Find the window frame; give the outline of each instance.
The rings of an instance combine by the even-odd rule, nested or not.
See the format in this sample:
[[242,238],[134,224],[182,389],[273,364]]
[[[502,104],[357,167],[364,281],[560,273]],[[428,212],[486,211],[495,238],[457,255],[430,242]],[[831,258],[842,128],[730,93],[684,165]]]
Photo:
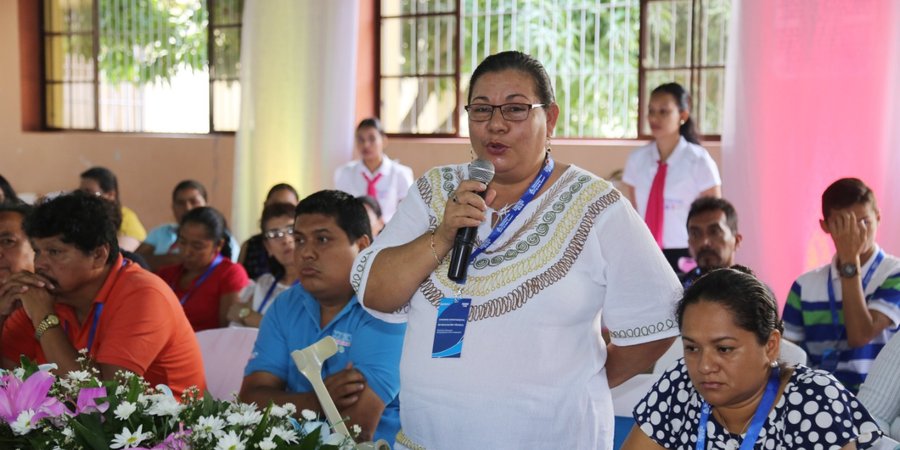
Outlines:
[[[726,65],[699,65],[700,51],[699,46],[692,44],[703,38],[706,30],[702,30],[696,19],[703,11],[703,0],[691,0],[691,65],[684,67],[671,67],[663,69],[645,68],[644,63],[645,42],[648,37],[647,14],[648,4],[652,2],[670,2],[674,0],[639,0],[639,31],[637,75],[638,93],[637,136],[630,138],[616,138],[592,136],[565,137],[558,139],[578,141],[582,140],[618,142],[626,141],[631,142],[652,139],[652,136],[643,133],[643,123],[646,116],[645,105],[645,85],[647,72],[667,70],[687,70],[690,75],[690,84],[686,87],[692,96],[692,115],[698,123],[701,112],[697,106],[700,102],[700,91],[703,69],[724,69]],[[463,106],[463,95],[461,91],[461,31],[462,21],[461,0],[455,0],[455,9],[452,14],[456,18],[453,46],[455,52],[454,79],[457,87],[456,92],[457,101],[454,110],[454,121],[455,133],[417,133],[403,132],[399,133],[387,132],[388,137],[421,139],[430,138],[453,138],[466,139],[460,133],[460,119]],[[381,86],[383,79],[399,78],[399,76],[384,76],[381,71],[382,43],[382,23],[383,19],[414,18],[451,15],[447,13],[417,13],[386,16],[382,14],[382,0],[375,0],[375,37],[376,45],[374,71],[375,87],[374,87],[376,114],[381,114],[382,105]],[[721,141],[721,134],[700,134],[703,141],[716,142]],[[406,78],[427,78],[423,75],[414,74]]]
[[432,17],[455,16],[454,36],[452,41],[455,54],[453,79],[456,87],[455,92],[456,101],[453,112],[453,125],[456,131],[452,133],[386,133],[388,137],[409,138],[418,138],[422,137],[437,138],[460,138],[460,113],[463,99],[459,87],[461,83],[461,60],[460,56],[461,24],[460,8],[462,0],[454,0],[454,13],[437,12],[401,14],[386,16],[382,15],[382,0],[375,0],[375,29],[376,49],[374,69],[375,73],[375,84],[374,88],[376,116],[381,118],[382,101],[381,92],[382,80],[387,79],[410,78],[422,79],[445,77],[449,76],[444,74],[413,74],[408,76],[400,75],[383,75],[381,70],[382,48],[381,44],[382,38],[382,20],[387,19],[415,19]]
[[[691,116],[695,123],[699,123],[702,114],[700,108],[702,75],[705,69],[725,69],[726,65],[703,65],[699,63],[700,56],[700,46],[695,44],[705,38],[705,31],[695,20],[703,14],[704,0],[691,0],[691,6],[690,39],[692,43],[691,48],[691,65],[685,66],[646,69],[644,65],[644,57],[645,41],[648,37],[647,16],[647,11],[649,3],[670,3],[677,0],[640,0],[640,26],[638,76],[638,135],[636,139],[643,140],[654,139],[651,135],[643,133],[643,125],[646,114],[645,101],[649,100],[645,95],[646,72],[661,71],[684,70],[689,73],[689,85],[685,87],[691,95],[692,107]],[[721,134],[710,134],[700,133],[701,141],[721,142]]]
[[[51,85],[73,84],[69,81],[49,79],[47,71],[47,38],[53,36],[85,35],[88,33],[56,32],[48,31],[45,19],[47,12],[47,0],[39,0],[37,7],[39,20],[38,29],[40,68],[40,131],[55,132],[91,132],[109,134],[187,136],[206,136],[211,135],[234,136],[236,131],[214,129],[214,81],[228,81],[234,79],[229,77],[215,78],[215,51],[214,33],[216,29],[243,28],[243,21],[216,26],[214,15],[214,6],[220,0],[202,0],[205,4],[208,16],[207,31],[207,61],[209,100],[209,131],[201,133],[143,131],[104,131],[100,129],[100,113],[99,52],[100,45],[99,22],[99,0],[92,0],[91,7],[92,22],[91,33],[92,37],[93,89],[94,126],[90,128],[70,128],[51,126],[48,119],[49,114],[47,88]],[[236,80],[240,82],[239,76]]]

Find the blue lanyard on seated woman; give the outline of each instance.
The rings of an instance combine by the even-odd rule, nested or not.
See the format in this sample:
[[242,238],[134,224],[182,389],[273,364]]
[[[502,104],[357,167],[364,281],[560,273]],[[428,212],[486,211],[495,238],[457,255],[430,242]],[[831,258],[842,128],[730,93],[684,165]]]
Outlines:
[[[264,309],[267,304],[271,298],[275,288],[278,284],[278,280],[274,280],[264,297],[257,310],[258,313],[263,314]],[[297,286],[299,284],[299,280],[295,280],[291,285],[291,287]]]
[[[778,365],[771,370],[765,392],[752,418],[752,420],[743,439],[739,450],[752,450],[762,428],[774,403],[780,383],[780,371]],[[707,435],[707,428],[711,407],[706,401],[703,401],[697,435],[696,450],[705,450]]]
[[469,260],[470,265],[476,257],[486,250],[491,245],[502,235],[513,221],[529,203],[533,200],[536,195],[546,183],[553,171],[555,163],[549,152],[546,155],[544,166],[521,197],[512,208],[494,228],[490,234],[472,253]]
[[[213,261],[203,274],[194,282],[188,291],[184,294],[180,300],[180,304],[183,305],[187,302],[190,296],[202,285],[215,269],[223,260],[222,254],[218,254]],[[174,291],[178,281],[174,280],[170,286]]]

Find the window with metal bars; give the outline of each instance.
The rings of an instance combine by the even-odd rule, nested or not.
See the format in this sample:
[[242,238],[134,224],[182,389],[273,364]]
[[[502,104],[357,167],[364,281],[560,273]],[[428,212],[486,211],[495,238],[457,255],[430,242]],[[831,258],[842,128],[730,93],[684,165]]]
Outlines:
[[44,0],[42,7],[44,66],[44,119],[46,129],[73,129],[122,132],[196,133],[231,131],[237,130],[240,104],[239,61],[242,0]]
[[515,49],[533,55],[542,62],[551,77],[561,112],[556,131],[556,136],[621,139],[647,137],[641,122],[649,91],[665,81],[680,81],[694,94],[694,112],[705,135],[714,139],[720,133],[727,23],[731,0],[380,0],[380,64],[378,83],[379,113],[388,133],[397,135],[468,136],[467,121],[463,108],[468,90],[468,77],[483,58],[496,52]]

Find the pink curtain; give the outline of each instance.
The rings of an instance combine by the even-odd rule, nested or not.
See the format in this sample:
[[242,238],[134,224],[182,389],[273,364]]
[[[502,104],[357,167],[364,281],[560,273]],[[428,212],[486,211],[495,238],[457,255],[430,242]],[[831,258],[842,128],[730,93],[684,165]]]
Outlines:
[[834,250],[829,237],[819,229],[821,192],[836,179],[849,176],[861,178],[875,190],[883,218],[877,240],[890,253],[900,253],[900,120],[900,2],[882,0],[736,0],[734,4],[726,88],[726,122],[723,136],[724,196],[736,204],[744,239],[737,261],[751,267],[772,287],[782,304],[793,280],[804,271],[828,262]]

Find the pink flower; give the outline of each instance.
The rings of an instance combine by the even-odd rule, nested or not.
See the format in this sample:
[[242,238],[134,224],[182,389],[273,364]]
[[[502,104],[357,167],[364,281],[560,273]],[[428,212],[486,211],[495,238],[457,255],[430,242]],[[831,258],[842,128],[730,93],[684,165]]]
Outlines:
[[55,398],[47,396],[55,377],[48,372],[36,371],[23,382],[18,378],[12,375],[7,375],[0,379],[0,418],[8,424],[14,423],[22,412],[30,410],[35,412],[30,422],[35,423],[46,417],[58,417],[65,413],[65,406]]
[[104,402],[98,405],[96,402],[96,398],[106,397],[107,395],[105,387],[98,387],[94,388],[82,388],[79,392],[75,411],[71,415],[88,414],[96,412],[103,413],[109,408],[109,402]]
[[191,430],[182,430],[171,434],[163,441],[151,448],[142,447],[138,448],[134,450],[188,450],[191,448],[188,441],[188,437],[191,433]]

